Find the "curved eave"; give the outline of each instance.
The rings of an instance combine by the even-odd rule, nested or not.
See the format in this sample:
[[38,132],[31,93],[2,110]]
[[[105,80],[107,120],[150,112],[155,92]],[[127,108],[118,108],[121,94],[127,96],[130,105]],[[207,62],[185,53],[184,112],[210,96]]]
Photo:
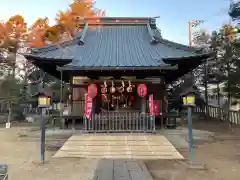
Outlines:
[[214,57],[214,53],[211,52],[211,53],[200,54],[193,56],[177,58],[166,58],[162,60],[167,63],[171,63],[172,65],[177,64],[178,66],[178,70],[173,73],[168,71],[165,72],[165,79],[167,84],[168,84],[174,81],[183,76],[189,72],[196,68],[201,64],[205,62],[207,59],[212,58]]
[[191,60],[189,61],[194,60],[205,61],[209,58],[210,58],[214,57],[215,53],[213,52],[209,52],[211,53],[198,54],[190,56],[185,57],[181,57],[167,58],[163,58],[163,61],[168,64],[175,64],[181,61],[181,60],[185,60],[183,61],[188,60],[188,61]]
[[[30,54],[24,54],[25,58],[30,62],[39,68],[43,70],[47,73],[59,79],[60,79],[61,75],[59,71],[57,69],[58,66],[63,66],[73,61],[71,60],[73,59],[67,59],[53,58],[41,57],[36,55]],[[64,76],[64,79],[62,80],[68,81],[69,77]]]
[[23,54],[24,57],[28,60],[34,63],[35,64],[42,63],[40,64],[45,63],[49,63],[59,65],[64,65],[69,63],[73,61],[72,60],[71,58],[67,59],[63,59],[56,57],[42,57],[38,55],[28,54]]

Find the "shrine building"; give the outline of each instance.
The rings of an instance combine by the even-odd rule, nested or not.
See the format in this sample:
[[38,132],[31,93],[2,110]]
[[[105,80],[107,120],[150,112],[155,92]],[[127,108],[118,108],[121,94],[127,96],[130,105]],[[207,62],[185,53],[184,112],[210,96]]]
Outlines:
[[199,53],[196,49],[164,39],[161,35],[161,31],[156,27],[156,18],[112,17],[103,17],[95,21],[87,21],[81,24],[82,30],[75,39],[56,45],[51,45],[37,49],[33,49],[31,53],[25,55],[26,58],[38,67],[57,78],[70,84],[71,88],[69,98],[69,113],[65,115],[61,113],[62,118],[69,119],[79,119],[83,118],[83,127],[86,132],[117,132],[124,131],[137,132],[141,131],[148,132],[154,132],[156,122],[160,120],[165,110],[166,100],[165,86],[183,76],[197,67],[212,55]]

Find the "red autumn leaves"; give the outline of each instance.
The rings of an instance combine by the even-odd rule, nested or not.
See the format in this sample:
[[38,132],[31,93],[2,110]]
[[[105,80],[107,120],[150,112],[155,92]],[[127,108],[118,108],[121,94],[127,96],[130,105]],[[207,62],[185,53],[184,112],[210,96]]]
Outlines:
[[[64,12],[59,12],[56,17],[56,25],[50,27],[48,18],[39,18],[29,27],[25,22],[24,17],[20,15],[16,15],[12,17],[6,22],[0,24],[0,48],[9,48],[9,46],[15,46],[20,41],[24,41],[31,48],[39,48],[45,46],[49,44],[55,44],[67,40],[74,38],[76,32],[81,31],[81,27],[80,29],[78,24],[83,23],[85,17],[97,17],[104,16],[105,12],[93,7],[96,4],[91,0],[80,1],[76,0],[71,4],[68,10]],[[98,18],[92,18],[95,20]]]

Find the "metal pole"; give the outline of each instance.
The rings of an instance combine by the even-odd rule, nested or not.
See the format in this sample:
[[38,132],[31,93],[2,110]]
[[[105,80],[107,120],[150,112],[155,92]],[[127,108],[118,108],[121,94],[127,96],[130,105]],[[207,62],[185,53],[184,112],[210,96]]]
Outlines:
[[189,106],[188,109],[188,134],[189,150],[189,159],[190,163],[193,163],[194,159],[193,144],[193,140],[192,125],[192,107]]
[[45,158],[45,140],[46,124],[46,109],[44,108],[42,108],[42,119],[43,117],[42,121],[41,136],[41,160],[42,164],[44,164]]

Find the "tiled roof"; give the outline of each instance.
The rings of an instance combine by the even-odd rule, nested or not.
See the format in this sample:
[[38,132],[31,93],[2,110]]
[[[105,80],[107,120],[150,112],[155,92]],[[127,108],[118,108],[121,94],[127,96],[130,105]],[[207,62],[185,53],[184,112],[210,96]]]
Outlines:
[[129,25],[103,26],[100,28],[87,28],[83,43],[83,37],[80,44],[81,36],[72,41],[64,43],[61,47],[57,46],[50,46],[39,50],[35,53],[27,56],[32,56],[33,58],[48,59],[70,59],[73,61],[64,67],[87,68],[115,68],[154,67],[163,67],[168,65],[163,61],[166,59],[188,57],[196,56],[196,53],[186,46],[178,44],[162,39],[160,31],[156,28],[152,28],[147,24],[140,25]]

